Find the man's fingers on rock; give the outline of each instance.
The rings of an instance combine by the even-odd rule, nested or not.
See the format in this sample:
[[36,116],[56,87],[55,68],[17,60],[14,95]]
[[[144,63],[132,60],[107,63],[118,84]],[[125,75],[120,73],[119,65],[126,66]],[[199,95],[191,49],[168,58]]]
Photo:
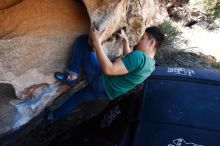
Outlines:
[[123,33],[123,29],[120,29],[120,33],[122,34]]
[[94,27],[92,27],[91,30],[92,33],[97,32],[96,28]]
[[105,33],[107,30],[105,27],[101,32],[101,34]]
[[95,30],[95,28],[92,24],[91,29],[91,31],[94,32]]
[[91,27],[91,28],[95,27],[95,22],[92,22]]

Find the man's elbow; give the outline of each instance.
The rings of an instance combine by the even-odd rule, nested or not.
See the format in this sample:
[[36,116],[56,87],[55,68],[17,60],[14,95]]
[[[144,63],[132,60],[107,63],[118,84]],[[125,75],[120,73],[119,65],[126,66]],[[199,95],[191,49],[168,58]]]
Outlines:
[[131,50],[130,49],[125,51],[124,50],[123,55],[127,55],[133,51]]
[[114,75],[114,70],[110,68],[105,68],[104,70],[103,68],[103,73],[106,75]]
[[105,70],[102,72],[106,75],[114,75],[111,73],[113,72],[109,70]]
[[130,51],[125,52],[123,54],[124,56],[129,54],[130,53],[132,52]]

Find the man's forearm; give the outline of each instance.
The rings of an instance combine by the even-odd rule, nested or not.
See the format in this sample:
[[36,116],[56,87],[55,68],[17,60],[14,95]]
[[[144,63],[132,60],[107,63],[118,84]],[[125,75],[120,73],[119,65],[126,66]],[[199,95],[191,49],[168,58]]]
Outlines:
[[102,47],[101,43],[100,43],[96,46],[95,50],[97,55],[98,60],[102,70],[105,74],[109,74],[110,71],[113,66],[112,62],[110,60],[106,54],[105,53]]
[[123,42],[123,55],[126,55],[130,53],[131,51],[129,44],[129,43],[128,39],[124,39]]

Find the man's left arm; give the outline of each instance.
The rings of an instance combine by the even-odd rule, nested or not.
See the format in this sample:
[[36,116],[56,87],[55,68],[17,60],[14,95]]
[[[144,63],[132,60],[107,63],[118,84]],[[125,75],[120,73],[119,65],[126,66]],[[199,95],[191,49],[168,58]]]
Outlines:
[[132,53],[132,50],[129,45],[129,41],[123,29],[121,29],[119,34],[118,34],[121,39],[122,37],[123,47],[123,55],[126,55],[130,53],[131,51]]

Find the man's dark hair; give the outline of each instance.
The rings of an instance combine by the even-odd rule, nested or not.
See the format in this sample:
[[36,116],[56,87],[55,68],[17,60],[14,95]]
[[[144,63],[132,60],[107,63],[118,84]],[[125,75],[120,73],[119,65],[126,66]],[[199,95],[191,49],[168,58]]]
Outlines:
[[147,33],[149,38],[153,38],[157,41],[156,42],[155,48],[158,49],[159,49],[164,41],[165,38],[164,35],[159,28],[155,26],[151,26],[151,27],[146,28],[145,32]]

